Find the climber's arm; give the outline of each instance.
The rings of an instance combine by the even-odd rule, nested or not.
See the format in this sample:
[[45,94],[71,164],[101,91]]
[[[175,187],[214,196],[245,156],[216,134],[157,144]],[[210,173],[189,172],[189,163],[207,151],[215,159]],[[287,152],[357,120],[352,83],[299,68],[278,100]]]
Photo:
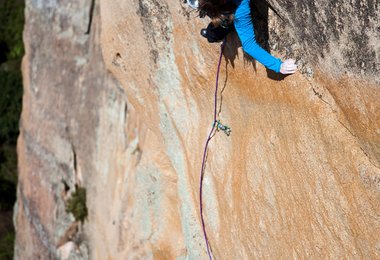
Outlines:
[[251,16],[250,4],[250,0],[242,0],[235,13],[235,18],[234,22],[235,28],[240,39],[242,44],[243,50],[266,67],[276,72],[280,72],[280,68],[282,63],[280,59],[275,58],[257,44],[255,37],[254,29]]

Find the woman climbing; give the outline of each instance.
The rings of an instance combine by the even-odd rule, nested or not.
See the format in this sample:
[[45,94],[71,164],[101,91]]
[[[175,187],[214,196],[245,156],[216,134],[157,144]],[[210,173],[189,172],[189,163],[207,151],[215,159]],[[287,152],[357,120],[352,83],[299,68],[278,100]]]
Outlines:
[[202,29],[201,34],[208,39],[209,42],[216,42],[222,40],[231,30],[234,27],[242,43],[243,50],[267,68],[279,73],[286,74],[294,74],[297,70],[297,66],[294,59],[288,59],[283,62],[278,58],[274,57],[261,47],[256,42],[250,7],[250,0],[198,0],[187,0],[187,3],[193,8],[199,9],[200,17],[208,16],[213,20],[206,29]]

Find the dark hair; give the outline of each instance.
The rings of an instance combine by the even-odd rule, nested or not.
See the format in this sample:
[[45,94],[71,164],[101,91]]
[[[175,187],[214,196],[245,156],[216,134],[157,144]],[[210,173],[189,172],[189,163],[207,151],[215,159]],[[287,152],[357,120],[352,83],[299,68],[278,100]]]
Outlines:
[[204,14],[208,16],[212,19],[219,17],[223,14],[230,13],[231,13],[236,9],[236,5],[230,0],[200,0],[199,3],[199,11]]

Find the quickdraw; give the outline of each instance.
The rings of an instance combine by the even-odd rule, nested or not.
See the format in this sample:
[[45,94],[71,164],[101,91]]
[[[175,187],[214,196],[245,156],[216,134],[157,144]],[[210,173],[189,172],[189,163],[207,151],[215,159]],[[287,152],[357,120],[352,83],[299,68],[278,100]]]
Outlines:
[[224,125],[219,121],[221,120],[217,120],[216,122],[217,126],[216,127],[217,131],[222,131],[228,136],[230,136],[231,132],[232,131],[230,127],[226,125]]

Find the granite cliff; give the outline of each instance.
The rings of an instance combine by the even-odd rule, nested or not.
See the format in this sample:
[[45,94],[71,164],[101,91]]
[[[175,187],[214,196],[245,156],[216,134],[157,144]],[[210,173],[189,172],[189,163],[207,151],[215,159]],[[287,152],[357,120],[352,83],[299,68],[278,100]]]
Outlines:
[[[207,259],[199,212],[199,176],[205,139],[212,123],[214,80],[221,45],[207,43],[199,34],[199,30],[207,24],[179,0],[85,1],[26,0],[26,21],[24,33],[25,55],[23,62],[24,90],[20,132],[18,143],[19,173],[18,197],[14,217],[17,232],[15,253],[18,259]],[[271,0],[254,2],[259,40],[278,57],[296,57],[300,65],[300,73],[284,78],[274,75],[243,54],[236,35],[230,34],[225,48],[220,76],[219,119],[233,129],[229,137],[218,131],[212,139],[208,151],[204,183],[205,223],[215,259],[305,258],[346,258],[375,259],[380,257],[380,128],[379,105],[380,96],[379,67],[379,4],[373,1],[303,1]],[[84,221],[77,220],[66,210],[68,202],[79,187],[85,189],[88,214]]]

